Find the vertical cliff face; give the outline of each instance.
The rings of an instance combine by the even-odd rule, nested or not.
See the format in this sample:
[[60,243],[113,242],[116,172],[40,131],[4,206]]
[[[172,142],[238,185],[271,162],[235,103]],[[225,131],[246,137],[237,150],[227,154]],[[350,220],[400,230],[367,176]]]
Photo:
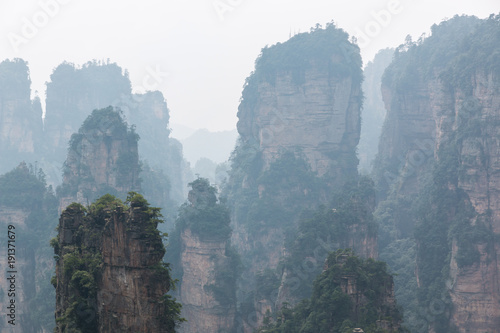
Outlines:
[[[13,311],[7,309],[6,314],[15,314],[11,317],[4,315],[0,320],[1,330],[7,332],[13,329],[17,332],[49,332],[53,330],[54,324],[53,316],[54,308],[53,300],[54,296],[53,290],[50,286],[50,280],[54,267],[53,256],[49,245],[49,241],[53,234],[57,219],[57,201],[51,189],[47,188],[42,171],[22,163],[18,167],[4,175],[0,176],[0,225],[5,232],[5,246],[0,250],[1,264],[6,274],[2,274],[0,278],[0,305],[5,309],[14,304]],[[16,273],[7,274],[8,270]],[[11,319],[13,324],[8,324]],[[8,238],[10,243],[7,245]]]
[[138,194],[130,193],[128,200],[130,206],[126,206],[118,199],[110,195],[105,195],[89,207],[88,211],[82,206],[75,203],[71,205],[62,213],[58,228],[59,234],[53,245],[58,258],[56,269],[56,332],[65,332],[72,329],[81,332],[174,332],[175,323],[178,318],[178,305],[166,296],[172,282],[168,268],[162,261],[165,250],[157,228],[159,209],[153,208]]
[[[494,331],[499,327],[500,317],[498,280],[499,268],[497,261],[499,245],[496,239],[500,229],[497,186],[499,148],[497,140],[500,106],[498,58],[494,55],[498,44],[493,43],[500,30],[500,17],[492,15],[488,20],[482,20],[472,17],[458,17],[434,27],[432,36],[416,44],[408,42],[395,58],[385,75],[383,90],[388,114],[380,145],[378,164],[376,171],[380,187],[388,196],[387,202],[399,200],[419,201],[417,209],[404,216],[396,214],[392,225],[399,230],[399,238],[408,237],[414,229],[417,245],[417,291],[419,306],[430,313],[420,320],[419,326],[437,332],[455,328],[460,332]],[[439,303],[439,311],[433,311],[432,305]],[[437,289],[445,291],[436,296]]]
[[[338,177],[341,165],[344,172],[357,165],[354,151],[359,141],[360,129],[360,109],[362,100],[359,50],[348,42],[346,33],[330,25],[326,30],[320,29],[310,34],[302,34],[295,36],[285,43],[263,49],[262,54],[256,63],[255,72],[247,79],[238,113],[238,130],[242,143],[252,144],[260,151],[264,169],[284,151],[289,150],[299,150],[303,153],[312,170],[321,176],[327,174]],[[312,44],[315,39],[317,43],[315,49]]]
[[[497,139],[498,131],[498,121],[500,114],[500,95],[498,91],[500,84],[500,76],[496,73],[487,74],[478,72],[472,78],[474,101],[464,99],[460,94],[457,99],[460,104],[470,102],[475,104],[464,104],[476,109],[476,115],[473,110],[466,121],[469,125],[481,127],[475,134],[464,138],[459,147],[459,165],[460,171],[457,187],[465,192],[474,211],[470,221],[474,235],[465,240],[462,235],[454,235],[452,242],[450,267],[451,289],[451,297],[453,304],[450,321],[463,332],[472,331],[486,331],[500,326],[500,291],[499,287],[500,265],[498,261],[500,253],[500,245],[497,239],[500,232],[500,194],[498,186],[500,180],[498,175],[500,170],[500,146]],[[464,263],[463,256],[470,251],[475,259]],[[455,115],[460,115],[460,109],[457,108]]]
[[94,111],[85,121],[77,133],[72,136],[67,159],[64,166],[64,183],[60,189],[61,203],[61,209],[65,208],[68,204],[75,201],[87,205],[101,194],[110,193],[123,196],[128,192],[138,190],[139,186],[138,136],[133,129],[128,127],[119,112],[108,106],[108,108]]
[[226,254],[226,241],[201,240],[198,236],[192,233],[190,229],[185,229],[181,235],[182,249],[181,258],[183,274],[180,292],[181,296],[180,301],[183,306],[182,316],[188,321],[181,326],[181,331],[186,333],[205,332],[230,332],[234,330],[236,303],[227,306],[216,293],[223,294],[225,290],[219,290],[223,288],[234,289],[234,285],[219,285],[225,281],[217,281],[220,277],[220,269],[230,265],[230,259]]
[[42,112],[38,98],[32,102],[30,98],[31,90],[31,81],[28,67],[26,62],[20,59],[6,60],[0,63],[0,152],[3,157],[2,163],[0,165],[0,172],[5,172],[12,169],[23,160],[33,161],[36,159],[35,155],[38,151],[40,141],[42,132]]
[[208,332],[235,332],[236,300],[236,283],[239,267],[239,258],[230,245],[229,213],[226,207],[217,202],[216,189],[209,184],[208,180],[200,178],[189,184],[192,188],[188,197],[189,202],[181,208],[174,235],[174,247],[179,256],[174,262],[174,267],[180,275],[180,301],[182,305],[182,316],[188,321],[179,328],[184,333]]

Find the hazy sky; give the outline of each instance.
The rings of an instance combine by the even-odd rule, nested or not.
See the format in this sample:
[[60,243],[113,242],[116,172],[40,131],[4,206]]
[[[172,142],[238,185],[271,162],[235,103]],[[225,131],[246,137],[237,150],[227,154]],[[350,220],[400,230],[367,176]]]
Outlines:
[[423,33],[430,31],[430,26],[456,14],[470,14],[483,18],[500,11],[500,0],[344,0],[265,0],[145,0],[141,1],[51,0],[0,0],[0,60],[18,57],[29,61],[33,86],[44,100],[45,84],[54,68],[64,60],[80,65],[92,59],[102,60],[109,59],[129,71],[134,91],[157,89],[164,93],[170,110],[175,137],[176,124],[213,130],[235,129],[237,107],[245,79],[253,69],[254,62],[262,47],[287,40],[291,32],[307,31],[317,23],[324,24],[333,20],[337,26],[358,37],[365,63],[371,60],[379,49],[400,45],[409,33],[416,39]]

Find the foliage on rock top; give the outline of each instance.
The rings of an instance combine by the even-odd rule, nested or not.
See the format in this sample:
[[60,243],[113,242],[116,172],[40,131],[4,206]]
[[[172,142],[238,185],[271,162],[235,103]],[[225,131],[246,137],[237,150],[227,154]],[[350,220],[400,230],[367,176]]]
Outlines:
[[500,15],[492,15],[487,19],[481,20],[474,16],[456,16],[449,20],[442,22],[438,25],[434,24],[431,29],[432,33],[429,37],[422,36],[417,42],[413,42],[408,35],[406,43],[397,48],[392,64],[387,69],[383,78],[383,83],[400,91],[415,88],[419,80],[435,76],[436,74],[452,86],[469,89],[471,77],[476,71],[493,72],[497,74],[497,79],[500,72]]
[[182,205],[179,211],[179,215],[177,220],[178,228],[183,229],[188,228],[202,239],[215,239],[224,241],[229,239],[231,232],[229,211],[225,204],[218,202],[216,195],[217,189],[209,184],[208,179],[203,178],[199,178],[188,184],[192,188],[188,195],[189,202]]
[[5,60],[0,63],[0,92],[4,97],[10,96],[12,98],[21,94],[25,96],[30,96],[30,91],[31,81],[30,74],[27,62],[19,58],[16,58],[12,60]]
[[246,79],[239,109],[239,115],[245,107],[253,107],[257,102],[257,85],[264,81],[274,85],[277,73],[290,72],[295,83],[301,85],[305,80],[305,71],[316,63],[326,64],[330,75],[340,77],[352,76],[354,82],[361,83],[363,78],[362,69],[362,61],[358,45],[349,40],[349,35],[343,30],[336,27],[334,23],[330,21],[324,29],[319,24],[308,33],[300,33],[292,37],[288,41],[264,48],[255,62],[255,71]]
[[[61,281],[68,281],[72,292],[69,298],[70,304],[65,313],[57,319],[58,325],[61,329],[72,327],[78,328],[79,332],[95,332],[97,325],[96,300],[101,271],[103,264],[100,241],[105,224],[105,220],[110,217],[112,212],[117,210],[134,212],[138,211],[146,216],[146,220],[141,222],[148,238],[161,248],[157,254],[160,259],[165,252],[160,233],[157,229],[157,224],[163,221],[159,207],[151,207],[143,195],[130,191],[124,204],[120,199],[108,194],[103,196],[86,208],[77,203],[70,204],[66,210],[73,216],[80,215],[82,224],[78,228],[73,236],[74,243],[62,246],[57,239],[53,239],[51,243],[57,256],[58,265],[62,265],[62,276],[58,276],[55,285]],[[167,326],[173,329],[177,323],[183,321],[180,315],[180,305],[172,297],[164,297],[157,302],[164,304],[165,311],[161,321]],[[162,281],[169,288],[175,288],[175,282],[171,277],[168,263],[159,262],[156,266],[151,267],[156,277]],[[93,314],[92,320],[83,322],[78,314],[82,309]]]

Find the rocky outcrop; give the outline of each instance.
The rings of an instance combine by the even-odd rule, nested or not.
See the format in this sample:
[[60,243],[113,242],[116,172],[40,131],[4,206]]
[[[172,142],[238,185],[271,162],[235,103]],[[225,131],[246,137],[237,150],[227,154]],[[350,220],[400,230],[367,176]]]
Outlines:
[[117,109],[109,108],[94,111],[83,124],[78,132],[72,136],[67,159],[64,165],[64,182],[59,191],[61,199],[61,211],[72,202],[77,202],[87,205],[101,195],[108,193],[124,197],[128,191],[135,191],[139,189],[139,185],[138,136],[133,129],[128,126]]
[[24,160],[31,162],[36,160],[41,139],[42,129],[42,111],[38,97],[33,102],[30,98],[31,90],[31,81],[28,66],[26,62],[20,59],[6,60],[0,63],[0,153],[2,156],[2,161],[0,164],[0,172],[6,172],[11,169]]
[[[414,215],[395,214],[395,225],[401,238],[410,237],[416,224],[417,256],[417,280],[419,292],[419,306],[429,313],[422,321],[431,332],[454,328],[459,332],[497,332],[500,322],[500,316],[498,279],[500,268],[497,262],[500,246],[497,240],[500,229],[500,196],[498,192],[500,156],[499,144],[497,140],[500,108],[499,80],[498,61],[488,56],[495,53],[491,41],[500,32],[499,17],[492,15],[489,19],[481,20],[474,17],[457,17],[433,27],[433,35],[417,43],[408,42],[398,50],[399,54],[386,72],[382,89],[388,113],[380,143],[376,171],[382,195],[388,195],[390,200],[396,198],[423,202]],[[471,48],[457,47],[467,40],[476,42]],[[432,290],[440,284],[444,295],[435,295]],[[439,303],[439,310],[432,307]]]
[[174,332],[175,321],[170,302],[165,296],[171,286],[171,280],[168,269],[161,261],[165,251],[157,227],[159,210],[150,207],[140,195],[133,193],[129,197],[130,207],[124,206],[119,199],[108,195],[102,197],[90,207],[88,212],[80,205],[75,203],[71,205],[62,213],[58,227],[59,233],[57,240],[53,245],[57,256],[56,277],[56,332],[65,332],[69,329],[78,329],[83,332]]
[[238,276],[239,264],[239,257],[230,245],[231,230],[229,226],[229,212],[223,204],[217,202],[216,190],[207,179],[200,178],[189,184],[192,188],[188,196],[188,203],[181,208],[172,240],[172,252],[179,255],[173,260],[174,272],[179,273],[180,282],[179,295],[182,306],[182,316],[188,321],[180,326],[180,331],[185,333],[210,332],[234,332],[235,328],[236,304],[236,280]]
[[[500,96],[497,92],[500,82],[498,74],[475,73],[472,79],[475,105],[481,108],[480,114],[472,115],[468,122],[478,121],[481,127],[481,133],[477,136],[465,138],[460,148],[460,165],[462,173],[457,186],[466,193],[476,213],[470,224],[484,227],[491,233],[488,237],[476,239],[472,249],[480,255],[476,263],[458,268],[456,257],[460,251],[459,247],[466,244],[457,244],[455,237],[451,253],[452,258],[450,265],[452,283],[450,292],[453,305],[453,310],[451,314],[451,323],[458,327],[460,332],[477,331],[487,331],[500,327],[500,291],[499,287],[500,267],[498,260],[500,253],[500,245],[497,239],[500,234],[500,177],[500,145],[496,138],[499,129],[498,124],[495,120],[500,118]],[[464,97],[459,94],[456,100],[458,105],[454,114],[459,116],[460,110],[467,101]]]

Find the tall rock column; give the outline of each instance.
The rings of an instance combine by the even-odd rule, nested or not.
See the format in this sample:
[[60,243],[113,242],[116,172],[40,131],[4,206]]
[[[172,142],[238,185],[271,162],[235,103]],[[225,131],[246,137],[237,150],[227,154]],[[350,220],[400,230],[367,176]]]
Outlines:
[[[347,33],[330,22],[325,29],[318,26],[310,32],[296,35],[285,42],[264,48],[256,62],[254,72],[247,78],[238,110],[238,130],[240,138],[232,158],[232,167],[226,193],[232,210],[233,242],[242,256],[244,269],[238,295],[239,300],[246,312],[242,314],[246,333],[250,332],[260,324],[266,312],[273,309],[276,298],[268,295],[263,299],[258,294],[257,277],[267,269],[275,270],[281,261],[288,256],[285,245],[285,238],[293,239],[298,227],[298,221],[302,211],[315,208],[321,204],[330,204],[333,189],[341,187],[348,180],[356,180],[358,161],[355,150],[360,138],[360,111],[362,103],[362,62],[358,47],[350,41]],[[370,246],[377,243],[373,235],[368,235]],[[371,249],[361,249],[365,253],[372,253]],[[277,272],[280,279],[283,272]]]
[[61,211],[72,202],[78,202],[87,205],[101,195],[108,193],[124,197],[128,191],[137,191],[139,187],[139,167],[137,142],[139,138],[133,129],[128,126],[117,109],[109,108],[94,111],[85,121],[78,132],[71,137],[67,160],[64,165],[64,181],[59,191],[61,199]]
[[204,332],[208,333],[231,332],[235,331],[236,297],[236,282],[239,266],[239,257],[230,245],[229,212],[226,207],[217,202],[216,189],[209,184],[208,180],[200,178],[189,184],[193,189],[189,192],[188,203],[181,208],[177,225],[176,233],[179,237],[177,245],[179,253],[178,263],[181,273],[180,299],[183,306],[182,315],[188,321],[181,326],[181,332],[190,333]]
[[139,194],[131,192],[127,199],[130,206],[126,206],[118,199],[108,194],[102,197],[90,206],[88,212],[81,204],[73,203],[61,214],[58,239],[53,242],[57,260],[55,285],[56,289],[56,332],[66,332],[73,329],[83,332],[174,332],[175,324],[179,317],[179,306],[166,295],[172,283],[167,265],[161,262],[165,251],[157,226],[160,217],[159,209],[150,207],[146,200]]
[[33,102],[30,98],[31,90],[31,82],[29,70],[27,63],[20,59],[6,60],[0,63],[0,153],[2,157],[0,164],[0,173],[7,172],[23,161],[33,162],[42,155],[38,155],[42,136],[42,110],[38,96]]

